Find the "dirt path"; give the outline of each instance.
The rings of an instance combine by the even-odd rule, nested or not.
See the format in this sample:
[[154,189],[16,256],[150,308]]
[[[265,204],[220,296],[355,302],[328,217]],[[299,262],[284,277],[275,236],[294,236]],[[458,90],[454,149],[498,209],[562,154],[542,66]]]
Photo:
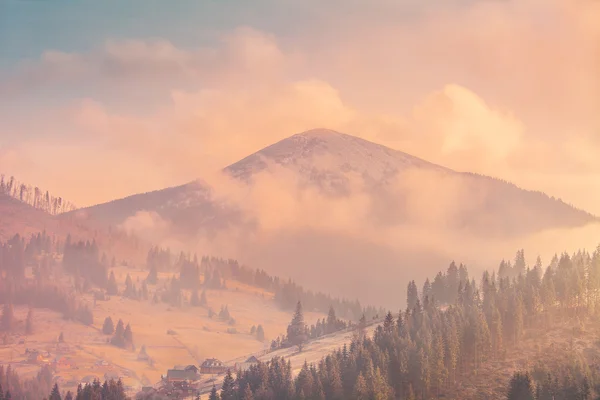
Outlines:
[[184,348],[190,355],[192,359],[196,360],[196,363],[199,363],[200,361],[197,357],[196,353],[180,340],[177,336],[173,335],[172,337],[176,342],[180,344],[180,347],[178,348]]

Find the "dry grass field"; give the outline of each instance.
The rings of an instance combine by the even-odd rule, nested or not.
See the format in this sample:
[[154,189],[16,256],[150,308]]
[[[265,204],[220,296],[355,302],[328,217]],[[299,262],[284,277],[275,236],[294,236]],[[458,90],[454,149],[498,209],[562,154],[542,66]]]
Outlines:
[[[162,303],[154,304],[150,301],[140,301],[114,296],[106,301],[94,301],[91,295],[80,298],[93,306],[94,326],[86,326],[78,322],[64,320],[59,313],[44,309],[34,309],[34,334],[28,336],[16,335],[8,337],[5,345],[0,345],[0,358],[3,364],[10,364],[21,374],[28,376],[36,374],[42,363],[58,364],[56,375],[62,390],[75,389],[78,383],[90,379],[118,376],[133,390],[145,385],[156,383],[166,371],[176,365],[199,364],[204,358],[217,358],[227,362],[242,356],[262,351],[272,338],[284,333],[291,318],[291,312],[280,310],[273,301],[273,294],[229,280],[226,290],[207,290],[207,307],[174,307]],[[102,324],[108,315],[116,324],[119,319],[131,325],[136,351],[120,349],[106,342],[110,337],[101,332]],[[120,266],[114,271],[122,291],[128,273],[134,282],[145,279],[147,272]],[[208,318],[208,306],[218,313],[223,305],[228,305],[229,312],[236,322],[233,326],[215,316]],[[28,363],[26,349],[48,352],[49,356],[35,364]],[[265,343],[259,342],[250,332],[252,325],[263,325],[266,337]],[[158,285],[148,285],[151,294],[171,277],[171,273],[160,273]],[[27,314],[27,307],[15,307],[15,317],[23,325]],[[138,360],[139,351],[143,344],[148,354],[153,360],[153,366],[147,361]],[[324,315],[308,312],[304,314],[308,323],[313,323]],[[64,335],[64,343],[58,344],[57,339],[62,331]],[[234,328],[238,333],[227,332]],[[183,292],[188,299],[190,292]],[[168,334],[170,329],[177,334]],[[64,278],[65,285],[70,280]]]

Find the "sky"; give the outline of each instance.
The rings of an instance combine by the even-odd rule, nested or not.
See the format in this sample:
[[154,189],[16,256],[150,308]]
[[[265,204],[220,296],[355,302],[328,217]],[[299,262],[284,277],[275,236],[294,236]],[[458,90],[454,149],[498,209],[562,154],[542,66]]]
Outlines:
[[444,1],[388,0],[314,0],[126,1],[7,0],[0,2],[0,172],[46,189],[81,206],[183,183],[214,172],[278,140],[312,128],[330,128],[380,143],[456,170],[477,172],[509,180],[524,188],[541,190],[600,216],[600,23],[600,2],[591,0],[462,0]]

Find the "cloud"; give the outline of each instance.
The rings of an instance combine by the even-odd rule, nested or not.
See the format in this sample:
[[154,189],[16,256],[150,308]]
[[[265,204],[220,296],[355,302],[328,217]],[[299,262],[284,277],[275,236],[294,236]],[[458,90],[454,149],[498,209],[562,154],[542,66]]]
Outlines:
[[[79,54],[48,50],[39,59],[19,64],[8,78],[0,81],[0,94],[21,101],[21,112],[13,112],[17,106],[8,107],[0,129],[0,137],[31,137],[39,143],[78,143],[79,149],[59,160],[52,154],[40,154],[37,163],[51,166],[45,172],[57,174],[60,164],[85,151],[101,151],[116,157],[125,169],[147,171],[130,190],[123,182],[101,196],[70,192],[79,204],[88,204],[126,195],[140,189],[150,190],[200,177],[291,134],[316,127],[328,127],[376,141],[453,168],[491,174],[524,184],[532,181],[521,177],[536,173],[536,188],[550,188],[554,173],[568,171],[574,180],[593,171],[587,183],[598,178],[600,163],[594,155],[600,146],[596,137],[600,126],[596,110],[600,108],[600,84],[597,72],[600,36],[594,17],[600,13],[594,2],[517,0],[504,2],[473,2],[460,6],[421,6],[380,2],[366,15],[354,4],[355,13],[331,20],[302,35],[282,37],[245,26],[223,34],[217,44],[194,48],[177,47],[166,39],[109,41],[103,46]],[[586,187],[566,189],[554,193],[578,204],[588,204]],[[100,157],[89,156],[77,170],[93,178],[103,169],[89,164]],[[53,103],[28,101],[33,95],[43,99],[52,92]],[[416,13],[410,21],[393,17],[408,11]],[[17,175],[21,168],[13,162],[4,161]],[[28,159],[26,145],[14,145]],[[49,179],[38,169],[36,181]],[[59,184],[53,191],[68,190]],[[33,121],[29,116],[32,112],[39,116]]]
[[[532,251],[558,251],[565,246],[593,244],[595,231],[550,232],[500,243],[444,231],[465,208],[481,204],[486,199],[450,178],[433,182],[427,173],[408,171],[389,190],[412,192],[403,205],[412,218],[403,226],[385,221],[396,205],[376,203],[364,193],[360,181],[350,177],[354,196],[331,199],[314,190],[297,190],[298,177],[277,168],[258,178],[254,188],[241,187],[218,175],[217,170],[291,134],[321,126],[356,135],[458,170],[483,173],[510,180],[526,188],[543,190],[600,215],[600,73],[600,3],[591,1],[547,0],[511,0],[432,3],[407,1],[351,2],[347,13],[340,14],[334,5],[314,5],[312,28],[280,34],[246,26],[222,33],[216,43],[185,47],[174,44],[169,38],[112,40],[79,53],[48,49],[36,60],[23,61],[0,75],[0,170],[44,187],[82,206],[203,178],[216,188],[215,195],[256,216],[260,233],[248,237],[243,230],[233,228],[210,239],[195,238],[194,246],[224,255],[271,262],[274,268],[292,259],[298,264],[319,262],[319,256],[329,261],[332,269],[347,265],[347,274],[357,273],[351,266],[381,264],[381,274],[422,261],[424,254],[407,259],[404,243],[426,253],[427,247],[439,250],[439,261],[472,253],[472,261],[495,260],[525,245]],[[154,214],[135,215],[124,226],[139,231],[149,228],[168,243],[184,243]],[[315,254],[307,254],[302,244],[311,246]]]
[[[203,233],[182,235],[178,227],[172,226],[165,230],[149,229],[145,219],[137,226],[141,234],[154,233],[153,241],[174,248],[192,249],[201,253],[235,258],[252,266],[258,266],[278,275],[293,277],[309,287],[353,298],[358,292],[364,302],[396,306],[404,301],[393,288],[410,278],[421,281],[446,268],[450,260],[467,263],[472,276],[477,280],[484,268],[496,268],[501,259],[512,258],[516,249],[525,248],[531,264],[539,254],[547,263],[555,252],[596,248],[600,225],[563,229],[543,229],[539,231],[508,234],[500,229],[505,215],[486,211],[486,207],[497,193],[485,184],[450,174],[408,168],[388,186],[391,202],[387,204],[370,190],[360,178],[349,176],[351,190],[344,196],[327,195],[313,187],[304,187],[302,178],[291,170],[270,164],[264,171],[254,175],[252,186],[218,173],[203,183],[211,186],[214,200],[243,210],[247,224],[236,224],[209,237]],[[528,209],[514,205],[511,222],[529,219],[533,223],[539,223]],[[456,224],[470,214],[480,228],[475,234],[469,230],[457,229]],[[327,161],[317,164],[319,168],[328,168]]]

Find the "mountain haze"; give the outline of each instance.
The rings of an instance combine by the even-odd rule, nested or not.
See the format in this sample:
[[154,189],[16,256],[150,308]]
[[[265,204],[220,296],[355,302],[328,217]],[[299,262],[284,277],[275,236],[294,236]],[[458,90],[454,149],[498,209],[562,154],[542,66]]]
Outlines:
[[[493,236],[523,234],[549,229],[581,226],[597,220],[594,216],[539,192],[527,191],[502,180],[470,173],[457,172],[399,151],[352,136],[326,129],[315,129],[289,137],[263,149],[225,168],[223,172],[243,185],[253,185],[267,174],[275,178],[270,180],[294,178],[300,189],[317,188],[320,194],[337,199],[351,197],[357,192],[366,193],[371,199],[369,215],[381,223],[423,225],[463,230],[473,233]],[[198,180],[184,185],[132,196],[76,211],[79,217],[105,225],[118,225],[139,213],[150,213],[172,223],[186,233],[201,231],[207,233],[253,220],[252,215],[246,215],[236,206],[237,198],[228,203],[214,196],[214,190],[208,183]]]
[[106,228],[110,225],[131,230],[149,242],[225,257],[234,257],[243,262],[279,275],[288,276],[316,290],[327,290],[336,295],[350,297],[360,293],[361,299],[372,304],[395,304],[404,300],[392,297],[399,282],[422,279],[444,267],[453,259],[468,263],[476,275],[483,267],[490,267],[522,246],[541,252],[553,245],[548,240],[563,242],[574,237],[573,230],[597,222],[596,217],[540,192],[527,191],[502,180],[470,173],[458,172],[363,139],[329,130],[317,129],[294,135],[271,145],[223,169],[218,179],[211,181],[198,180],[179,186],[133,196],[69,213],[65,217]]

